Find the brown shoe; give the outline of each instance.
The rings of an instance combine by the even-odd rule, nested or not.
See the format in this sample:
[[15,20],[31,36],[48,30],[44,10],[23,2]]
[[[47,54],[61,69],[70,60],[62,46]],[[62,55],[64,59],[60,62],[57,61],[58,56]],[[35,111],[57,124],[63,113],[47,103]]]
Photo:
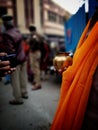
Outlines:
[[8,102],[10,103],[8,104],[15,105],[20,105],[24,103],[25,102],[21,101],[12,100]]
[[32,89],[33,90],[37,90],[42,88],[41,85],[35,85],[37,86],[33,86]]

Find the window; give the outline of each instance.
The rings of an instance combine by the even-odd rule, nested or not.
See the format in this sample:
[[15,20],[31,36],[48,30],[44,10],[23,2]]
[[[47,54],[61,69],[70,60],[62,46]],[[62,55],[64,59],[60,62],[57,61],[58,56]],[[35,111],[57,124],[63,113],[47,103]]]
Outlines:
[[54,13],[50,11],[48,13],[48,20],[52,22],[57,22],[57,17],[56,13]]
[[59,22],[60,24],[64,24],[64,17],[60,16],[59,17]]

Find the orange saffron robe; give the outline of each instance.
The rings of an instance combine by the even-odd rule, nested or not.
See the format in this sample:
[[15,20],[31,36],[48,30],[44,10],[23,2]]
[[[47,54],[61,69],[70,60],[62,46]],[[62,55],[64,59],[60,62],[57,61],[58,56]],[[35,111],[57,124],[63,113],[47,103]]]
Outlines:
[[92,83],[93,77],[94,72],[98,65],[98,22],[96,22],[96,24],[94,26],[86,39],[85,38],[88,28],[90,22],[89,21],[80,39],[74,55],[73,60],[73,64],[67,70],[63,72],[62,77],[62,82],[61,86],[60,97],[56,113],[51,127],[51,130],[81,130],[81,128],[84,116],[86,109],[87,104]]

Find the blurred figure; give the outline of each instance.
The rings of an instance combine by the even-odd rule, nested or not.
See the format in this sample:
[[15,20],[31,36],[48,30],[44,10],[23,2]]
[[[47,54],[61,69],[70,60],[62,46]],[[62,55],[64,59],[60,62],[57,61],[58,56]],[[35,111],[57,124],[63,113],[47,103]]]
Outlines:
[[[11,53],[11,52],[16,53],[16,58],[14,62],[12,63],[16,65],[16,71],[14,71],[11,75],[11,81],[13,92],[14,99],[9,102],[10,104],[15,105],[23,104],[23,99],[21,98],[28,98],[27,85],[27,65],[25,53],[23,49],[22,42],[22,36],[18,29],[15,27],[14,26],[13,21],[13,17],[8,15],[6,15],[2,16],[2,17],[5,29],[4,36],[4,38],[7,42],[5,43],[9,45],[8,46],[4,46],[5,50]],[[8,41],[7,40],[8,38]]]
[[27,41],[28,37],[24,35],[23,34],[23,38],[22,42],[24,51],[26,55],[27,65],[27,72],[28,80],[29,82],[33,82],[33,72],[31,72],[29,60],[29,53],[30,47],[28,42]]
[[33,84],[32,82],[33,87],[32,85],[32,90],[36,90],[41,89],[42,85],[41,87],[40,71],[40,61],[41,57],[40,44],[40,37],[36,30],[36,27],[34,25],[30,25],[29,28],[29,32],[30,30],[31,35],[28,41],[30,46],[30,56],[29,54],[30,62],[30,67],[34,75]]
[[4,33],[5,30],[2,19],[1,15],[0,18],[0,37],[3,31]]
[[46,79],[47,69],[49,62],[49,60],[50,48],[47,42],[44,38],[41,38],[41,58],[40,63],[41,75],[41,79],[44,80]]
[[54,67],[53,64],[53,59],[59,51],[59,48],[58,43],[54,42],[51,42],[50,45],[50,49],[49,62],[49,66],[50,74],[54,74],[56,72]]
[[66,52],[65,44],[61,42],[59,44],[59,51],[62,52]]
[[24,51],[26,55],[26,59],[28,59],[29,51],[29,45],[27,41],[27,36],[23,36],[22,42]]
[[8,73],[5,77],[5,81],[4,84],[7,85],[11,83],[10,76]]
[[[11,68],[10,63],[10,61],[8,60],[6,61],[2,60],[2,57],[7,56],[7,53],[6,53],[2,51],[2,47],[0,47],[0,78],[6,76],[10,74],[14,71],[15,71],[16,68]],[[3,22],[0,14],[0,44],[2,44],[3,40],[3,38],[2,33],[3,33],[5,29],[3,25]],[[3,42],[3,44],[4,44],[4,43]],[[5,50],[4,49],[4,51],[5,51]]]

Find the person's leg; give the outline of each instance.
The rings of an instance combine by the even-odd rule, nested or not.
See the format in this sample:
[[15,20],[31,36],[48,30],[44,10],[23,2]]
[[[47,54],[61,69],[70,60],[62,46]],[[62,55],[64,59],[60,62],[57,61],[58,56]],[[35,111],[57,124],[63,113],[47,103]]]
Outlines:
[[20,83],[21,93],[23,98],[28,98],[27,85],[27,62],[23,62],[25,63],[21,64],[20,71]]
[[23,102],[21,95],[20,84],[19,80],[20,80],[19,74],[20,72],[20,66],[19,64],[16,68],[16,69],[11,75],[11,82],[13,93],[14,98],[16,98],[14,100],[10,101],[10,104],[22,104]]
[[35,71],[35,84],[36,82],[35,86],[40,85],[41,85],[41,78],[40,74],[39,63],[36,63],[36,67],[34,71]]
[[41,70],[41,80],[45,80],[45,71],[43,70]]
[[34,74],[34,83],[36,83],[32,86],[32,90],[36,90],[41,88],[41,80],[40,67],[40,55],[41,57],[40,51],[36,51],[35,54],[32,55],[32,59],[33,63],[32,61],[32,67]]

